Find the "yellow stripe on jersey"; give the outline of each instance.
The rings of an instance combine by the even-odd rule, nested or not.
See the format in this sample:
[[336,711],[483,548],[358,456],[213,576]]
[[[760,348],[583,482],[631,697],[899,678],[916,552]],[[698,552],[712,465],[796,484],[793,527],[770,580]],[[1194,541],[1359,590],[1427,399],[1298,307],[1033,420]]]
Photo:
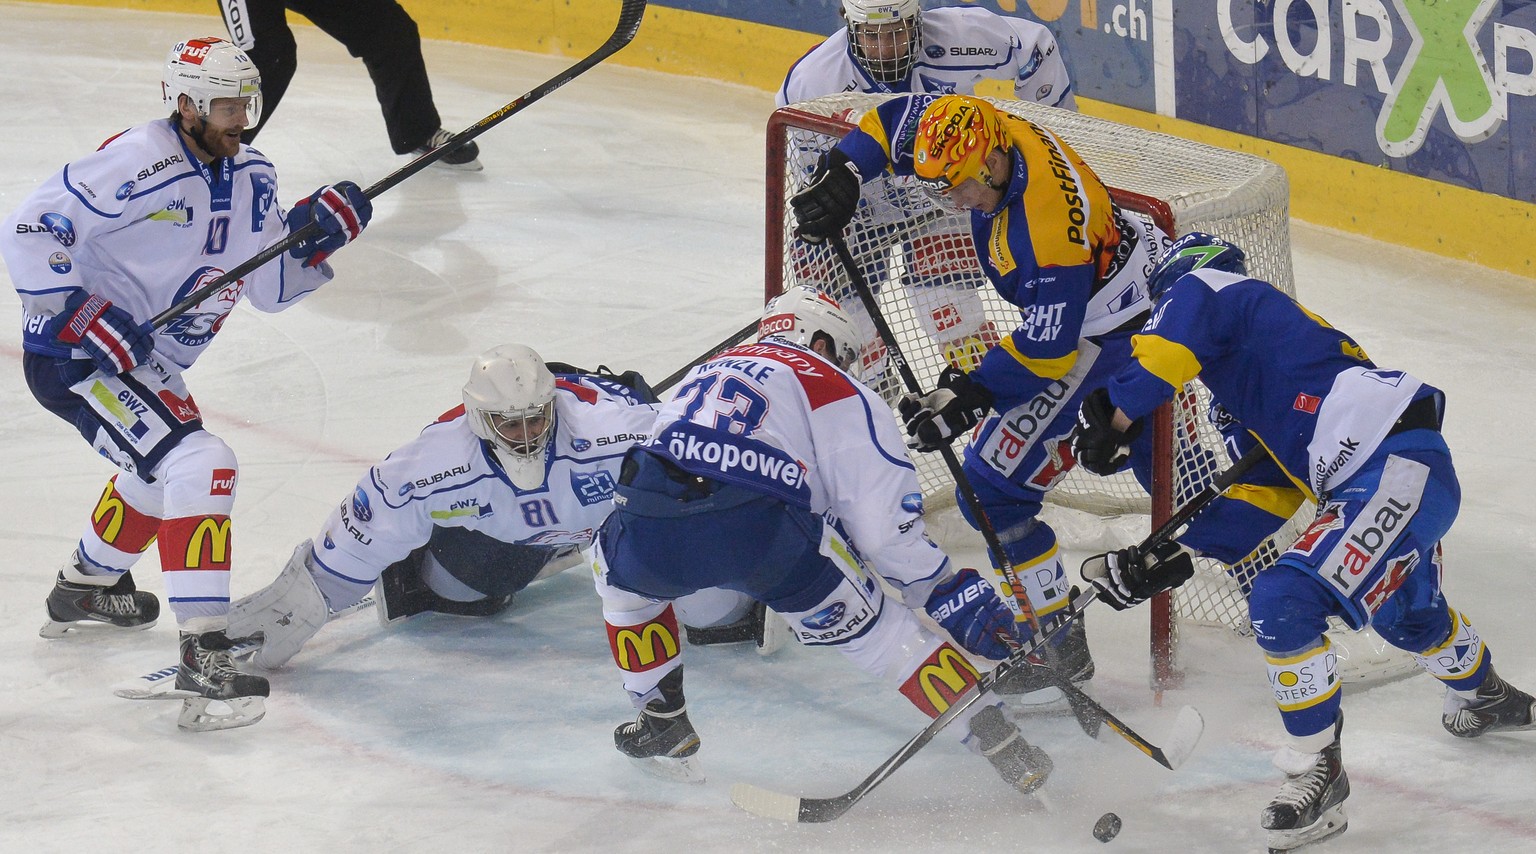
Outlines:
[[1181,389],[1185,384],[1200,374],[1202,366],[1198,359],[1188,347],[1153,334],[1138,334],[1132,336],[1132,357],[1148,372],[1161,379],[1174,389]]
[[1290,487],[1252,485],[1239,483],[1228,488],[1225,495],[1230,498],[1247,503],[1282,519],[1289,519],[1300,507],[1305,498],[1298,490]]
[[993,264],[1000,276],[1006,276],[1014,271],[1017,265],[1008,241],[1008,231],[1010,220],[1010,208],[1004,207],[994,218],[991,225],[991,232],[988,241],[988,253]]
[[858,127],[872,137],[882,148],[886,155],[887,163],[886,172],[895,172],[892,164],[898,158],[892,151],[892,147],[880,117],[875,110],[871,109],[865,113],[858,123]]
[[1048,379],[1059,380],[1071,370],[1078,356],[1076,349],[1067,355],[1050,359],[1030,358],[1019,351],[1010,336],[1001,339],[998,346],[1009,354],[1019,363],[1036,375]]
[[1287,479],[1291,481],[1307,500],[1316,501],[1316,496],[1312,491],[1308,481],[1297,477],[1286,468],[1279,458],[1257,433],[1250,430],[1248,432],[1260,445],[1264,447],[1271,460]]

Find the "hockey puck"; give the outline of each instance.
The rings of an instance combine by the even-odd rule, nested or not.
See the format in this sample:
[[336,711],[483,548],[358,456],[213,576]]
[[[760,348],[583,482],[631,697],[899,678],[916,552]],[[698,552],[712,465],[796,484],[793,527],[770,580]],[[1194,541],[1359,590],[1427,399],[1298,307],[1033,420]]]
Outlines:
[[1093,836],[1101,842],[1108,843],[1116,837],[1122,828],[1122,821],[1117,814],[1110,812],[1100,817],[1093,827]]

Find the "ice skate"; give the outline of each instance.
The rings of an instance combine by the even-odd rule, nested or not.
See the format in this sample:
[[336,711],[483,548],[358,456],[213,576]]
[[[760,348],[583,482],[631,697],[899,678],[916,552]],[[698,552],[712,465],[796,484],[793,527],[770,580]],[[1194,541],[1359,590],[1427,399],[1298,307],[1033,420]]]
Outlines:
[[970,735],[976,739],[976,746],[1003,779],[1023,794],[1029,794],[1040,788],[1046,781],[1054,767],[1051,759],[1043,750],[1028,743],[1022,736],[1016,724],[1006,719],[997,705],[984,707],[969,720]]
[[1487,674],[1474,699],[1463,698],[1448,689],[1442,721],[1447,731],[1460,738],[1475,738],[1491,732],[1534,729],[1533,719],[1536,715],[1536,700],[1530,695],[1512,686],[1499,677],[1490,664]]
[[[995,693],[1007,699],[1011,705],[1036,710],[1055,709],[1065,707],[1065,697],[1055,685],[1053,673],[1033,656],[1028,666],[1014,669],[996,681],[993,687]],[[1072,684],[1080,685],[1091,680],[1095,672],[1095,667],[1086,637],[1085,614],[1079,614],[1068,628],[1060,644],[1054,646],[1051,657],[1059,672],[1065,675]],[[1071,595],[1076,596],[1078,591],[1074,587]]]
[[648,702],[635,721],[620,725],[614,732],[616,749],[630,758],[639,767],[651,774],[679,782],[703,783],[704,774],[695,757],[701,745],[700,738],[688,719],[681,686],[681,667],[662,679],[660,686],[661,697]]
[[[46,602],[48,621],[38,632],[44,638],[58,638],[72,628],[115,628],[137,630],[147,629],[155,625],[159,612],[159,602],[152,593],[137,591],[130,572],[126,572],[112,585],[81,584],[67,580],[61,570]],[[71,559],[78,568],[78,554]]]
[[[478,159],[479,148],[475,142],[470,141],[447,153],[432,164],[445,168],[461,171],[477,172],[484,170]],[[445,143],[454,135],[444,128],[439,128],[420,146],[411,152],[412,156],[418,157]]]
[[[180,657],[175,687],[177,695],[185,698],[178,724],[181,728],[193,731],[210,731],[248,726],[261,720],[265,712],[264,702],[269,693],[268,679],[239,672],[234,668],[230,650],[232,643],[222,630],[199,634],[182,632],[180,644]],[[230,709],[226,714],[216,706],[212,712],[209,708],[215,701]]]
[[1347,774],[1342,766],[1339,737],[1342,724],[1342,718],[1335,728],[1334,740],[1319,753],[1306,754],[1287,748],[1281,750],[1274,763],[1289,775],[1277,795],[1262,812],[1261,824],[1269,833],[1268,844],[1271,854],[1287,851],[1341,834],[1347,829],[1348,820],[1341,806],[1350,793]]

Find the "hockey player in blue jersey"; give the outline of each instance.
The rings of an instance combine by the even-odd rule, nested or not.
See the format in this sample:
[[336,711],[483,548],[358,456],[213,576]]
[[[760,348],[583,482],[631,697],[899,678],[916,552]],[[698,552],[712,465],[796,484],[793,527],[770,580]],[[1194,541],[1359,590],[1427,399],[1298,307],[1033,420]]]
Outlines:
[[[47,600],[43,637],[57,637],[78,626],[143,629],[155,624],[160,606],[153,594],[136,590],[130,569],[151,544],[157,542],[167,597],[182,634],[177,688],[189,692],[179,725],[196,730],[248,725],[261,719],[268,681],[234,670],[227,649],[231,526],[239,466],[232,449],[206,429],[181,373],[193,365],[242,299],[265,313],[285,310],[333,277],[326,258],[359,235],[370,219],[371,205],[358,186],[348,181],[321,188],[283,215],[273,164],[239,137],[261,114],[260,79],[251,60],[228,41],[212,37],[182,41],[170,49],[160,91],[169,116],[126,130],[41,183],[4,222],[0,249],[23,306],[23,367],[29,388],[43,407],[67,422],[121,473],[109,481]],[[150,320],[286,235],[314,221],[319,233],[155,329]],[[232,711],[225,716],[206,709],[209,698],[224,701]]]
[[[1244,451],[1261,442],[1269,456],[1256,471],[1259,483],[1287,483],[1294,495],[1317,502],[1316,519],[1271,567],[1259,572],[1249,597],[1250,619],[1263,651],[1288,742],[1278,751],[1274,764],[1288,775],[1279,793],[1261,815],[1272,850],[1287,850],[1342,832],[1347,826],[1341,803],[1350,793],[1341,757],[1341,689],[1325,628],[1332,615],[1358,630],[1369,625],[1390,643],[1412,654],[1424,670],[1446,685],[1443,726],[1456,737],[1532,727],[1533,698],[1505,682],[1494,669],[1492,653],[1466,616],[1448,605],[1440,589],[1441,540],[1459,511],[1460,489],[1441,430],[1445,396],[1440,390],[1406,373],[1376,366],[1354,340],[1269,284],[1247,276],[1240,248],[1208,234],[1192,233],[1175,242],[1148,280],[1155,303],[1152,318],[1134,339],[1134,359],[1091,394],[1081,409],[1073,440],[1078,462],[1096,473],[1108,474],[1124,466],[1128,442],[1140,431],[1143,418],[1197,376],[1227,416],[1221,425],[1234,451]],[[1100,590],[1100,598],[1120,610],[1185,582],[1192,575],[1192,553],[1218,542],[1220,548],[1253,548],[1284,521],[1283,515],[1233,511],[1232,505],[1297,507],[1297,501],[1279,496],[1286,488],[1259,485],[1196,518],[1179,542],[1140,555],[1133,547],[1087,560],[1082,576]]]
[[[1039,517],[1044,498],[1074,466],[1068,441],[1079,402],[1130,357],[1130,334],[1144,321],[1149,305],[1144,281],[1165,237],[1116,207],[1105,184],[1065,141],[1046,127],[1000,111],[981,99],[958,96],[913,95],[889,100],[868,113],[824,160],[820,178],[791,200],[804,238],[818,239],[841,233],[856,209],[860,183],[886,173],[913,175],[945,204],[969,211],[975,258],[1000,297],[1019,309],[1019,325],[988,350],[974,369],[953,365],[940,375],[937,389],[925,395],[909,395],[898,403],[913,449],[928,453],[979,427],[964,450],[964,468],[1035,613],[1048,622],[1068,605],[1070,588],[1054,530]],[[1094,668],[1080,619],[1057,648],[1056,664],[1075,682],[1091,678]],[[1150,439],[1141,440],[1134,460],[1139,468],[1149,459]],[[1020,668],[1019,690],[1040,685],[1029,669]]]
[[[856,355],[854,326],[833,300],[798,286],[774,299],[762,315],[760,341],[725,351],[691,371],[661,410],[649,439],[628,452],[615,492],[615,509],[603,525],[593,555],[611,650],[639,717],[615,730],[616,748],[651,771],[680,779],[702,779],[695,757],[701,742],[686,713],[677,619],[671,602],[700,589],[718,587],[748,593],[785,617],[802,644],[836,649],[865,671],[888,681],[924,713],[935,718],[980,678],[976,668],[954,645],[983,658],[1002,659],[1017,636],[1011,613],[974,569],[957,569],[925,533],[921,494],[898,429],[878,395],[845,372]],[[1043,783],[1052,765],[1044,752],[1028,744],[994,704],[983,702],[967,708],[968,740],[1016,790],[1030,792]],[[950,637],[926,629],[917,612],[926,612]],[[876,573],[896,592],[897,601],[888,601]]]

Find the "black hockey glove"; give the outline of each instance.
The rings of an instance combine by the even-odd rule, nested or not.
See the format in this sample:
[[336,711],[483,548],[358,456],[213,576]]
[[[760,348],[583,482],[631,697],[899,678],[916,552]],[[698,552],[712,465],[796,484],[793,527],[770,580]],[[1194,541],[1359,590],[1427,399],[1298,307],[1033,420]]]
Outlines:
[[860,196],[861,177],[856,167],[844,153],[835,148],[822,155],[808,187],[791,198],[790,203],[799,226],[798,235],[807,242],[819,243],[830,237],[840,235],[854,216]]
[[1091,557],[1082,564],[1080,571],[1083,578],[1098,589],[1100,598],[1116,610],[1125,610],[1143,602],[1159,593],[1176,588],[1191,578],[1194,572],[1193,553],[1178,543],[1169,541],[1154,548],[1150,555],[1144,556],[1134,547]]
[[908,434],[907,447],[922,452],[933,452],[949,445],[961,434],[975,427],[990,409],[994,399],[991,392],[971,379],[967,372],[951,366],[942,373],[936,390],[925,395],[909,394],[903,396],[897,405]]
[[1090,393],[1084,401],[1077,416],[1077,424],[1070,437],[1072,449],[1077,463],[1096,475],[1105,476],[1112,475],[1122,468],[1130,456],[1130,445],[1141,433],[1144,424],[1139,420],[1132,423],[1129,429],[1123,432],[1115,429],[1112,424],[1117,409],[1111,401],[1107,389],[1099,388]]

